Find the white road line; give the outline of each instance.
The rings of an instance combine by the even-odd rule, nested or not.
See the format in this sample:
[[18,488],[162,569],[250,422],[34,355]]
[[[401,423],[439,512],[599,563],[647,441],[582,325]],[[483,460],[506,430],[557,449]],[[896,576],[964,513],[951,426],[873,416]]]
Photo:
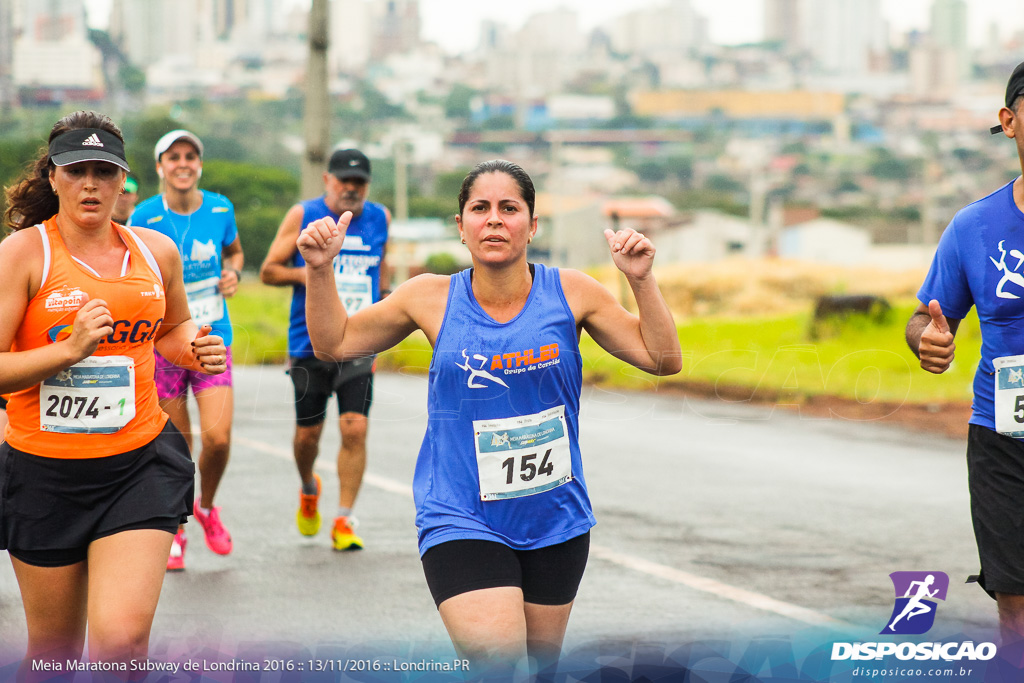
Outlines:
[[603,546],[591,544],[590,549],[593,556],[648,575],[677,583],[733,601],[809,624],[817,626],[824,626],[846,630],[858,629],[853,625],[818,612],[714,580],[619,552]]
[[[735,602],[808,624],[843,630],[861,630],[857,626],[816,611],[782,601],[751,591],[613,550],[601,545],[591,544],[590,549],[593,556],[631,570],[682,585]],[[412,487],[389,478],[367,472],[364,476],[364,482],[382,490],[413,499]],[[248,448],[291,461],[294,457],[290,451],[258,441],[235,435],[233,441]],[[317,464],[317,469],[328,472],[333,471],[333,463],[323,462]]]

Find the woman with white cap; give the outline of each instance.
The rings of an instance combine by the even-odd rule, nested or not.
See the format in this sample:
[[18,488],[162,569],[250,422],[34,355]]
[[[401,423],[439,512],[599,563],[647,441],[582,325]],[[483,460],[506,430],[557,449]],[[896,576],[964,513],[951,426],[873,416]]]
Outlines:
[[[187,399],[190,386],[198,407],[202,450],[198,458],[200,492],[193,505],[193,513],[203,530],[206,544],[215,554],[226,555],[232,551],[232,538],[220,518],[220,507],[214,506],[214,499],[228,463],[233,414],[232,361],[231,355],[232,329],[225,300],[236,292],[243,264],[243,256],[232,203],[225,196],[198,188],[202,172],[204,147],[197,135],[181,129],[167,132],[155,145],[154,156],[163,191],[139,204],[129,220],[129,225],[151,228],[171,238],[177,246],[182,263],[186,294],[193,320],[200,324],[209,324],[228,349],[226,372],[214,377],[179,367],[158,354],[156,360],[156,380],[160,404],[192,447],[192,438]],[[175,536],[167,562],[167,571],[184,571],[185,533],[183,526]]]
[[149,634],[162,583],[165,562],[175,530],[190,512],[194,470],[185,442],[158,405],[154,379],[153,348],[183,366],[214,375],[225,371],[226,351],[221,339],[191,322],[176,248],[169,239],[151,230],[122,228],[110,218],[128,171],[121,132],[106,115],[80,110],[62,118],[51,130],[48,145],[22,179],[7,190],[6,225],[15,232],[0,244],[0,270],[5,277],[0,303],[0,393],[9,393],[7,440],[0,449],[0,548],[7,549],[20,587],[28,630],[27,656],[19,673],[29,678],[41,660],[62,664],[81,657],[88,630],[90,659],[118,672],[129,672],[132,661],[146,659]]

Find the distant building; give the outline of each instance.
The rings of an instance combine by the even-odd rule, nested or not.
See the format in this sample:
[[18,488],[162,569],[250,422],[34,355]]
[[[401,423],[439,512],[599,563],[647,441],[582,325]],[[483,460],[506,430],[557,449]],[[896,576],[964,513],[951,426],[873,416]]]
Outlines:
[[842,93],[803,90],[781,91],[705,90],[662,90],[635,93],[632,101],[634,113],[638,115],[665,118],[690,118],[723,115],[729,118],[746,119],[757,119],[830,120],[844,112],[845,99]]
[[844,265],[857,265],[871,262],[871,236],[868,230],[838,221],[824,218],[818,218],[802,223],[783,228],[779,236],[776,255],[786,258],[821,263],[830,263]]
[[365,0],[331,0],[329,7],[330,39],[328,58],[330,72],[334,74],[340,73],[359,74],[363,72],[370,60],[370,53],[373,36],[372,31],[372,14],[370,4]]
[[690,214],[675,224],[658,233],[653,238],[658,252],[657,261],[663,264],[674,263],[716,262],[732,257],[741,256],[748,257],[760,255],[755,229],[748,219],[729,215],[715,210],[699,210]]
[[966,0],[933,0],[930,17],[930,35],[931,41],[936,47],[944,49],[953,55],[953,59],[957,81],[968,78],[970,70],[970,56],[967,35],[968,20],[967,5]]
[[21,101],[60,102],[67,98],[82,100],[100,100],[104,94],[101,53],[88,39],[83,0],[50,0],[44,3],[23,1],[14,7],[13,20],[15,35],[11,60],[13,85],[22,92]]
[[799,25],[803,35],[802,44],[814,58],[818,70],[824,74],[846,76],[856,76],[868,73],[874,57],[886,51],[886,41],[879,0],[801,0]]
[[605,25],[604,29],[611,41],[613,47],[618,53],[646,56],[665,54],[681,56],[708,45],[708,29],[706,19],[694,11],[691,0],[670,0],[667,4],[644,7],[629,11]]
[[561,195],[542,191],[537,195],[536,212],[538,219],[538,233],[531,246],[531,255],[541,261],[559,267],[583,268],[607,261],[608,247],[602,231],[612,225],[602,213],[599,199],[584,195]]
[[[418,0],[373,0],[372,8],[373,16],[372,32],[373,38],[370,47],[370,59],[380,59],[392,54],[401,54],[415,49],[420,44],[421,23]],[[347,29],[334,37],[340,41],[349,33]]]
[[13,107],[16,102],[15,90],[13,80],[13,46],[15,34],[13,12],[13,3],[9,0],[0,0],[0,111],[5,111]]
[[764,0],[765,41],[780,43],[787,51],[798,52],[802,47],[802,22],[804,18],[800,10],[801,0]]

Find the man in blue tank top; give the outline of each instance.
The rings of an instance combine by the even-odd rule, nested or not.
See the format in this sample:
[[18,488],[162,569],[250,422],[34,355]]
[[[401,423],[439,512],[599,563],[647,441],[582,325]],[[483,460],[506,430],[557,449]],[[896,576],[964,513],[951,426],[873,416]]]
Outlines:
[[[907,324],[906,339],[925,370],[941,375],[954,360],[954,338],[960,322],[974,306],[979,317],[982,338],[981,357],[974,379],[973,414],[969,421],[967,456],[972,517],[981,566],[981,575],[973,578],[996,600],[1004,645],[1024,640],[1024,440],[1024,334],[1024,179],[1019,175],[1014,181],[958,211],[942,235],[928,275],[918,294],[921,304]],[[1005,94],[1005,105],[998,113],[1000,124],[990,130],[1016,140],[1019,162],[1024,171],[1024,62],[1013,70]]]
[[324,178],[325,194],[296,204],[287,213],[261,267],[261,280],[268,285],[293,287],[289,332],[289,372],[295,392],[296,424],[294,455],[302,485],[296,520],[301,534],[313,537],[319,530],[321,519],[318,509],[321,481],[313,471],[330,397],[337,395],[342,443],[337,460],[339,483],[339,504],[331,534],[334,550],[361,550],[364,541],[356,534],[352,509],[360,488],[366,461],[367,416],[372,400],[374,360],[373,356],[344,362],[328,362],[315,359],[307,328],[305,312],[305,262],[295,246],[300,232],[309,222],[329,216],[336,220],[347,210],[355,215],[341,251],[334,263],[335,285],[346,308],[351,314],[379,300],[388,283],[385,255],[390,215],[384,206],[367,200],[371,171],[370,160],[357,149],[340,149],[332,153]]

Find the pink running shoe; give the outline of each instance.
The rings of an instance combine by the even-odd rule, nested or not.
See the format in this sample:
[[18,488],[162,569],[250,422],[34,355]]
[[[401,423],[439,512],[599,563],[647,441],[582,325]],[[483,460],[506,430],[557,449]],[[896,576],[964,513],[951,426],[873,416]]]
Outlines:
[[184,554],[187,541],[183,530],[179,530],[174,536],[171,548],[167,562],[166,570],[170,572],[178,572],[185,570],[184,561]]
[[215,553],[225,555],[230,553],[233,546],[231,536],[221,522],[219,513],[220,507],[213,507],[208,515],[203,513],[199,504],[200,498],[195,499],[193,512],[195,518],[203,528],[206,544]]

